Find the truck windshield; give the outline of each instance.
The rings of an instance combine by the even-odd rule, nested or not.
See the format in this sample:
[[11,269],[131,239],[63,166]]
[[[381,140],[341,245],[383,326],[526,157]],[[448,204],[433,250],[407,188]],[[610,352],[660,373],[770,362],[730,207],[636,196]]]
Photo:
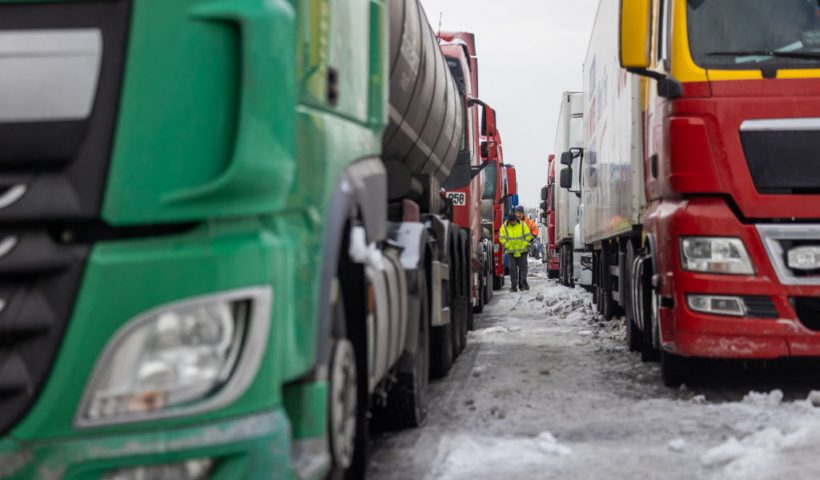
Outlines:
[[820,63],[820,0],[687,0],[689,44],[694,61],[702,67],[715,69],[796,68],[817,68]]
[[483,199],[487,199],[494,200],[496,195],[497,185],[497,168],[494,168],[494,165],[489,165],[484,171],[485,177]]

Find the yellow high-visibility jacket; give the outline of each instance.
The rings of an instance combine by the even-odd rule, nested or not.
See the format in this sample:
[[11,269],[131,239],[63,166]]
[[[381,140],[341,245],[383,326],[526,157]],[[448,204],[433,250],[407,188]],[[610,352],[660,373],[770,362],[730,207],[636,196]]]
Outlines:
[[523,254],[527,252],[528,244],[533,241],[533,236],[528,226],[523,222],[519,222],[512,224],[508,221],[503,224],[500,233],[500,243],[505,249],[507,254],[515,257],[519,257]]

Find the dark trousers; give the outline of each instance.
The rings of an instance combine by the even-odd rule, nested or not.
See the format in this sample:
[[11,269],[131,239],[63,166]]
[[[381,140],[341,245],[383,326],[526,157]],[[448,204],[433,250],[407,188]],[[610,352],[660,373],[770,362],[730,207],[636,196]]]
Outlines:
[[519,258],[508,254],[509,262],[509,267],[511,286],[513,288],[523,287],[526,281],[528,273],[528,265],[527,254],[523,253]]

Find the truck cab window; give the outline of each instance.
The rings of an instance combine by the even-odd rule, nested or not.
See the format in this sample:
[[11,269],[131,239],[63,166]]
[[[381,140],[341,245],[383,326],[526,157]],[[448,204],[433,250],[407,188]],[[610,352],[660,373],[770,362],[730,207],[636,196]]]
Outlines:
[[688,32],[691,51],[695,62],[705,68],[722,69],[789,68],[794,69],[817,68],[820,63],[820,18],[818,14],[818,0],[687,0]]

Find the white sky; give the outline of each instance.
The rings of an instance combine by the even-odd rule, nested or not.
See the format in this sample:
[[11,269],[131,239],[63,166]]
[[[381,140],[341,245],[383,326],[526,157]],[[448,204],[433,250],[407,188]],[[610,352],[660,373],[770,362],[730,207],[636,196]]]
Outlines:
[[516,165],[521,203],[530,208],[536,208],[540,202],[540,188],[546,184],[548,154],[552,153],[561,92],[582,89],[581,70],[599,0],[421,0],[433,27],[437,31],[441,12],[443,30],[475,32],[479,62],[479,79],[480,97],[496,109],[504,148],[505,162]]

